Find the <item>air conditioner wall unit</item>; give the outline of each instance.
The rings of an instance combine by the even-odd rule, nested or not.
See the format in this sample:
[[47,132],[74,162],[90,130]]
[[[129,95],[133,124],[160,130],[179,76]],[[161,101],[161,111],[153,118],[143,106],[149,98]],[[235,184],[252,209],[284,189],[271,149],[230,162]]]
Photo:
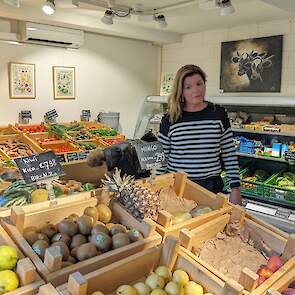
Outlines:
[[59,47],[72,48],[79,49],[84,43],[84,32],[80,30],[66,28],[55,26],[48,25],[29,22],[20,22],[20,36],[21,42]]

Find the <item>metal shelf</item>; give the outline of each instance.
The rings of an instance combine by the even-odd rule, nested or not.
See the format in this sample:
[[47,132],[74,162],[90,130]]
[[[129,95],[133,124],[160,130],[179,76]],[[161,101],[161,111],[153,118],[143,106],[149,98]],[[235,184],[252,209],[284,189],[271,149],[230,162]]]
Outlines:
[[253,131],[245,129],[241,129],[233,128],[232,129],[233,132],[248,133],[256,134],[271,135],[275,135],[289,137],[295,137],[295,133],[286,133],[278,132],[262,131]]
[[284,163],[288,163],[289,162],[284,159],[272,157],[261,156],[253,154],[239,153],[238,151],[236,154],[239,156],[251,158],[266,160],[278,162]]

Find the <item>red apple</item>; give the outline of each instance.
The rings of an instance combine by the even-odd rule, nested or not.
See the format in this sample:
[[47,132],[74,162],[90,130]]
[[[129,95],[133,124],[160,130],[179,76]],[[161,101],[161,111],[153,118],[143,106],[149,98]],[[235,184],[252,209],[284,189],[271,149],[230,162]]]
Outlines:
[[282,295],[295,295],[295,289],[292,288],[289,288],[285,289],[282,293]]
[[278,256],[274,256],[270,257],[270,258],[267,263],[267,268],[271,270],[273,272],[275,272],[282,267],[283,263],[280,257]]
[[270,278],[273,273],[271,270],[266,267],[263,267],[259,269],[257,273],[260,277],[261,276],[265,277],[265,279]]

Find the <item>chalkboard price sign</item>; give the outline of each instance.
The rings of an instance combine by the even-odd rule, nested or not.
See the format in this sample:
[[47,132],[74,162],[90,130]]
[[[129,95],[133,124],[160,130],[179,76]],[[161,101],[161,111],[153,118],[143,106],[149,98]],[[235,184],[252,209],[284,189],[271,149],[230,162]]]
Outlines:
[[91,117],[91,113],[90,110],[82,110],[82,117],[86,118],[90,118]]
[[20,113],[21,119],[32,119],[32,115],[31,111],[27,110],[25,111],[21,111]]
[[55,154],[51,151],[42,153],[27,157],[20,158],[14,159],[26,183],[40,182],[47,179],[59,176],[64,175],[64,171],[60,164],[58,159]]
[[165,157],[162,145],[160,143],[156,142],[152,142],[150,143],[137,143],[135,144],[135,148],[140,165],[141,169],[148,170],[152,169],[154,167],[161,167],[165,162]]
[[56,119],[58,116],[56,109],[54,109],[45,113],[45,116],[49,121],[52,120]]
[[295,163],[295,152],[287,151],[285,153],[285,160],[286,160],[290,163],[288,164],[294,165]]

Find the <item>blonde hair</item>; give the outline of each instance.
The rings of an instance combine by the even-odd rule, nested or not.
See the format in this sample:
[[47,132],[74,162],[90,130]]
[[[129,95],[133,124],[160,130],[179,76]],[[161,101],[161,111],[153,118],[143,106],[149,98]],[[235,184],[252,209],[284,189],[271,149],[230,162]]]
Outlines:
[[177,121],[181,116],[183,111],[184,103],[184,99],[182,95],[183,93],[183,83],[185,78],[189,76],[194,76],[192,75],[199,74],[202,78],[205,84],[206,82],[206,75],[204,71],[199,67],[195,65],[185,65],[179,69],[175,77],[173,85],[172,92],[169,97],[168,104],[168,111],[169,119],[170,123],[173,123]]

